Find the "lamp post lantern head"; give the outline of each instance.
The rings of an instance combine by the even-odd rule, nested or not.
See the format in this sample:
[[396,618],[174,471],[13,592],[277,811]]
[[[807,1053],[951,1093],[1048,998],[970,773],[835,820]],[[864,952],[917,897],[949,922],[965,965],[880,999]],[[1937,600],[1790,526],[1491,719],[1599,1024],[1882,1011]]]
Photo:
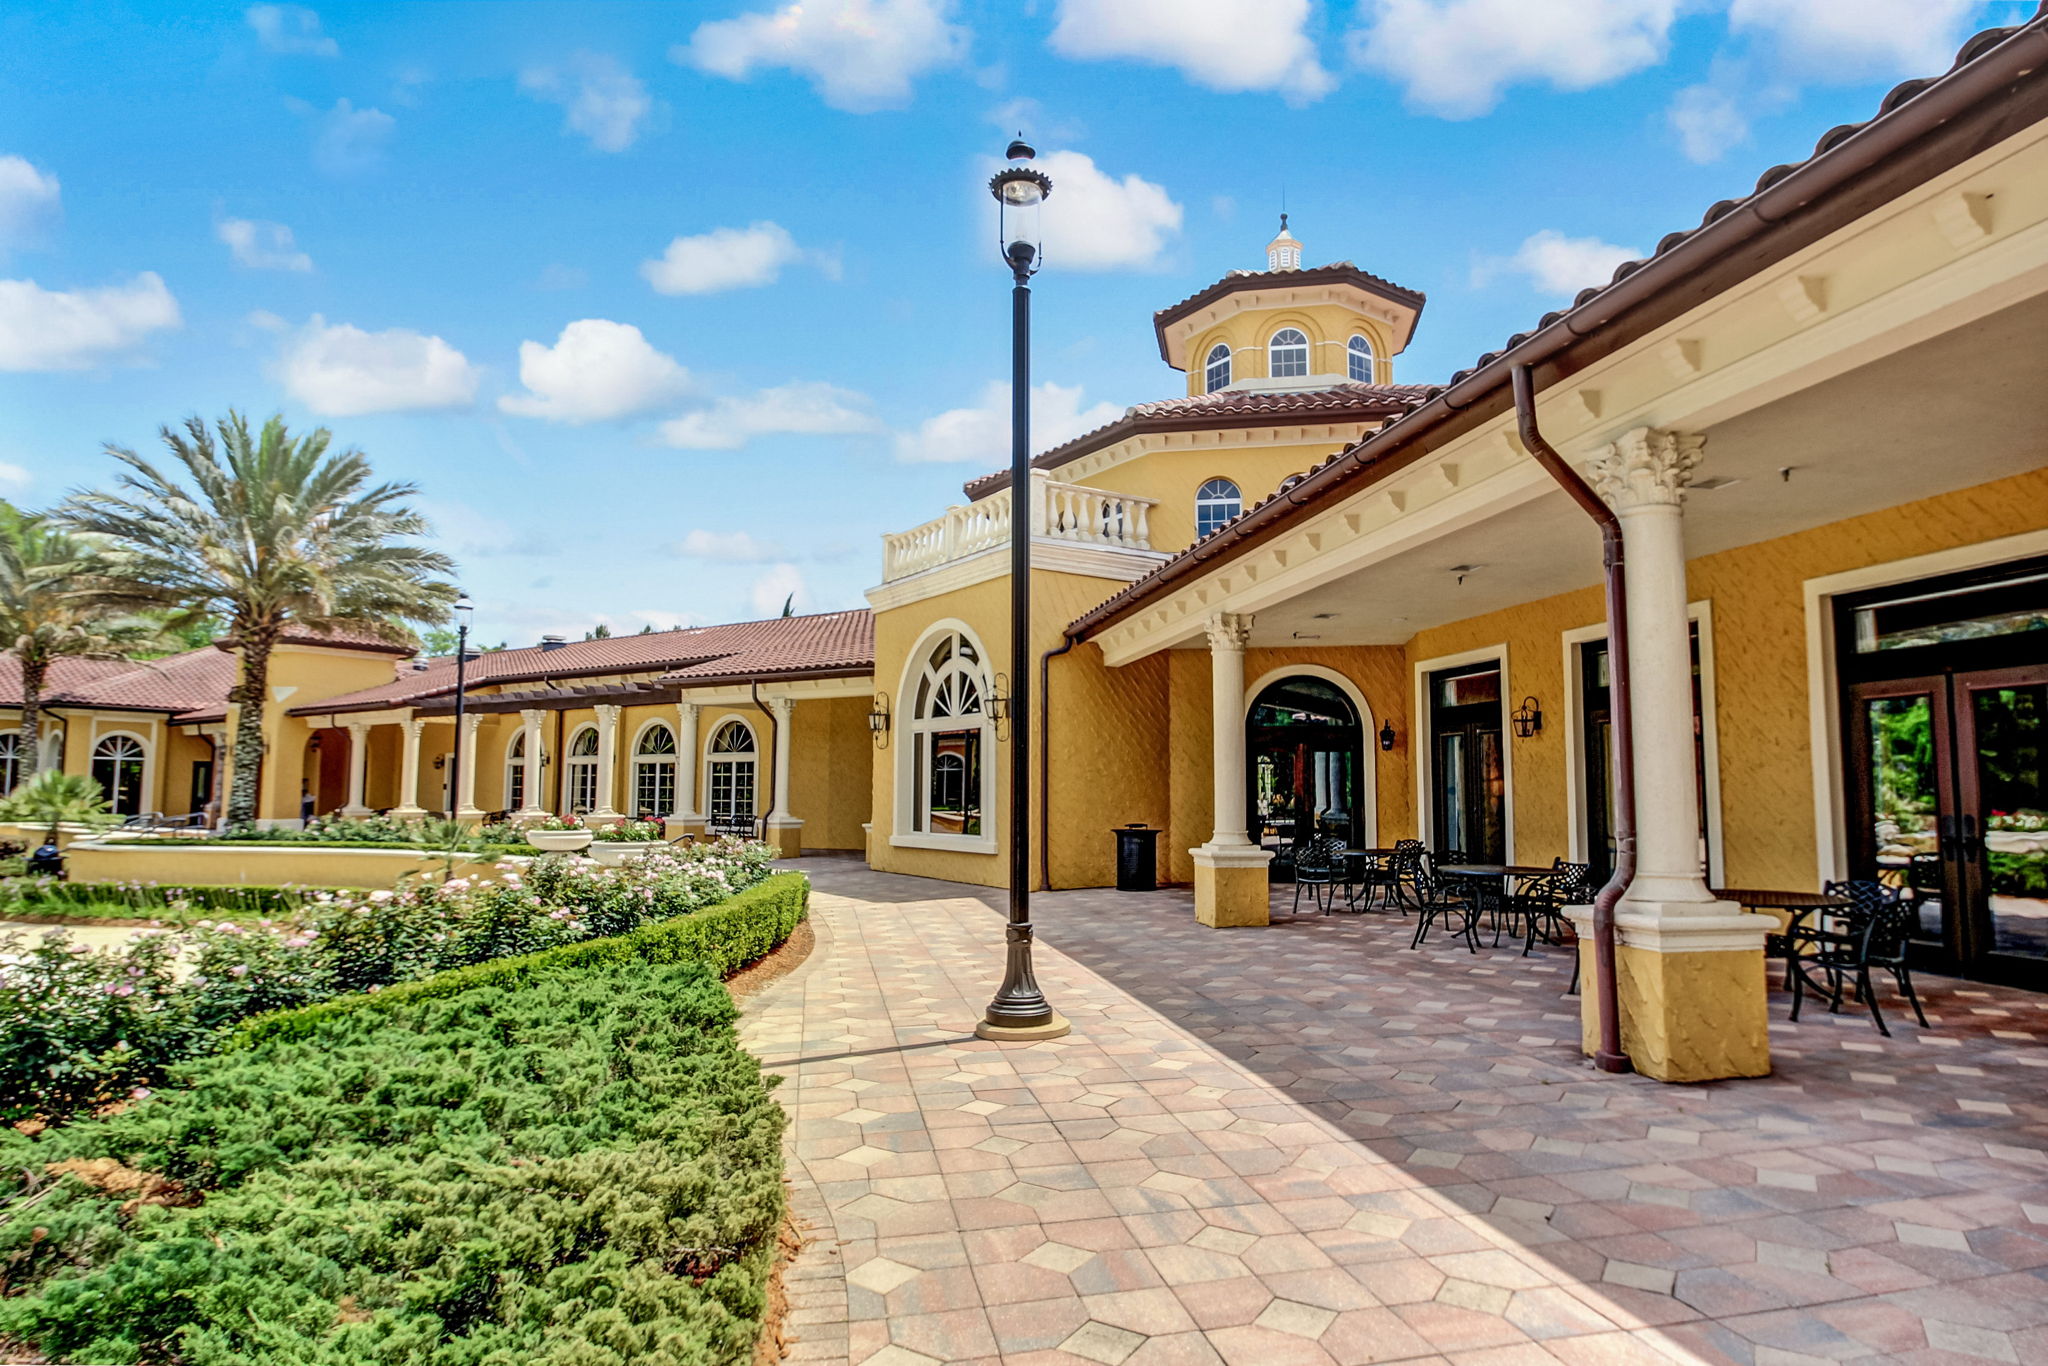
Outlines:
[[1006,154],[1013,163],[996,174],[990,181],[990,190],[1000,206],[1000,242],[1003,259],[1019,277],[1036,272],[1043,254],[1039,210],[1051,191],[1052,181],[1042,172],[1022,164],[1035,157],[1035,150],[1020,138],[1010,143]]
[[466,630],[471,624],[473,617],[473,604],[468,594],[464,592],[458,596],[453,608],[459,628]]

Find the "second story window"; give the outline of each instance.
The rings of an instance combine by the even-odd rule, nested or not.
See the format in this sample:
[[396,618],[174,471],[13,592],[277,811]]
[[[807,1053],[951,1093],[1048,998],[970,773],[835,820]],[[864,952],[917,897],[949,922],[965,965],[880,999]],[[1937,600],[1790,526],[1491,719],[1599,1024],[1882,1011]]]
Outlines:
[[1273,378],[1286,378],[1305,377],[1309,372],[1309,344],[1304,332],[1293,328],[1284,328],[1273,335],[1269,347],[1269,376]]
[[1363,335],[1355,335],[1350,338],[1347,349],[1348,376],[1351,380],[1362,383],[1374,383],[1373,351],[1369,342]]
[[1242,496],[1238,485],[1226,478],[1215,478],[1203,483],[1196,495],[1196,531],[1198,539],[1206,537],[1238,516],[1242,509]]
[[1218,343],[1209,350],[1205,363],[1205,392],[1214,392],[1228,386],[1231,381],[1231,352],[1227,345]]

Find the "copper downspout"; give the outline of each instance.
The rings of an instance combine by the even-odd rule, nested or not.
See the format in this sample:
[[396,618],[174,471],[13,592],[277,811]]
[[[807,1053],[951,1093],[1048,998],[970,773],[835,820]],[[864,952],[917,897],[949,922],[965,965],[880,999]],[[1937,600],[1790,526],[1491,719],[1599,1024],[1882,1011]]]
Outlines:
[[[774,713],[762,703],[759,691],[759,679],[749,679],[749,687],[754,707],[766,717],[769,729],[769,739],[766,789],[769,800],[765,810],[757,819],[756,833],[758,838],[765,838],[767,813],[774,811],[774,803],[779,795],[774,789],[775,769],[774,757],[778,740],[778,722]],[[758,775],[761,767],[757,762],[757,792],[760,786]]]
[[1051,658],[1069,653],[1078,641],[1069,634],[1060,646],[1041,653],[1039,668],[1039,797],[1040,876],[1043,891],[1053,890],[1050,873],[1049,807],[1050,779],[1049,753],[1051,748],[1049,723],[1050,707],[1049,675]]
[[1518,365],[1511,372],[1513,398],[1522,444],[1559,485],[1598,525],[1602,535],[1606,606],[1609,630],[1610,708],[1614,745],[1616,858],[1612,876],[1593,902],[1594,989],[1600,1039],[1593,1061],[1600,1070],[1619,1074],[1633,1069],[1623,1048],[1620,1028],[1616,960],[1615,908],[1631,883],[1635,872],[1635,809],[1628,625],[1625,596],[1626,578],[1622,530],[1616,514],[1544,438],[1538,426],[1530,366]]

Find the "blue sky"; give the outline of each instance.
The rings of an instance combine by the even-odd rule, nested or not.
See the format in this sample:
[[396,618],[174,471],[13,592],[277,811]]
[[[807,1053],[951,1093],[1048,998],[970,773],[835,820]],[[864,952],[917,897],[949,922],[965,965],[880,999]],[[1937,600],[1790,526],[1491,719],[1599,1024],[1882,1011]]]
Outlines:
[[1025,130],[1055,177],[1036,317],[1041,446],[1184,386],[1157,358],[1149,314],[1261,256],[1283,196],[1312,263],[1344,258],[1430,296],[1418,338],[1395,365],[1401,381],[1436,382],[1780,161],[1802,158],[1827,126],[1865,118],[1897,79],[1945,69],[1960,38],[2033,7],[1962,0],[1063,0],[1007,5],[921,0],[550,5],[15,5],[0,14],[0,493],[33,507],[109,476],[103,442],[150,448],[158,425],[233,407],[329,428],[388,475],[417,482],[491,638],[741,619],[780,609],[854,607],[879,576],[879,536],[939,514],[967,479],[1002,462],[1008,295],[983,182],[1009,134]]

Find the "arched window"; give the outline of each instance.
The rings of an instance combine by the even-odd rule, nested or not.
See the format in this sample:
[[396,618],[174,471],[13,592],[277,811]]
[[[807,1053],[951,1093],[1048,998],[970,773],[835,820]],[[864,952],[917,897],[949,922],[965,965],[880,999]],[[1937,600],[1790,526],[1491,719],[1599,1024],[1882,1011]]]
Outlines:
[[571,740],[565,765],[564,783],[565,801],[569,814],[583,814],[595,809],[599,806],[599,736],[595,727],[587,726],[578,731]]
[[92,752],[92,777],[99,784],[111,814],[124,817],[139,814],[143,808],[144,768],[144,751],[140,742],[130,736],[116,735],[100,740]]
[[[538,806],[538,801],[529,802],[526,790],[525,733],[523,728],[515,732],[506,754],[505,805],[508,810],[516,812]],[[541,761],[544,766],[548,762],[544,744],[541,750]]]
[[1213,478],[1201,485],[1196,495],[1195,504],[1197,538],[1206,537],[1239,515],[1242,509],[1242,496],[1238,485],[1226,478]]
[[707,815],[710,822],[752,821],[755,812],[757,746],[753,732],[742,722],[732,719],[713,732],[707,751],[708,789]]
[[991,833],[984,813],[990,808],[985,758],[993,749],[993,723],[984,704],[988,684],[978,646],[965,632],[947,631],[927,650],[914,691],[907,747],[907,830],[916,835],[981,839]]
[[1304,333],[1294,328],[1284,328],[1274,334],[1269,344],[1269,378],[1305,377],[1309,372],[1309,344]]
[[21,773],[21,748],[19,734],[11,731],[0,735],[0,794],[9,793],[19,784]]
[[667,816],[675,811],[677,749],[674,733],[665,725],[657,723],[648,726],[641,731],[635,746],[633,791],[635,815],[642,818]]
[[1348,376],[1351,380],[1363,383],[1374,383],[1374,358],[1370,342],[1363,335],[1353,335],[1348,342],[1347,351]]
[[1214,392],[1228,386],[1231,382],[1231,352],[1227,345],[1219,343],[1210,348],[1205,361],[1205,392]]

